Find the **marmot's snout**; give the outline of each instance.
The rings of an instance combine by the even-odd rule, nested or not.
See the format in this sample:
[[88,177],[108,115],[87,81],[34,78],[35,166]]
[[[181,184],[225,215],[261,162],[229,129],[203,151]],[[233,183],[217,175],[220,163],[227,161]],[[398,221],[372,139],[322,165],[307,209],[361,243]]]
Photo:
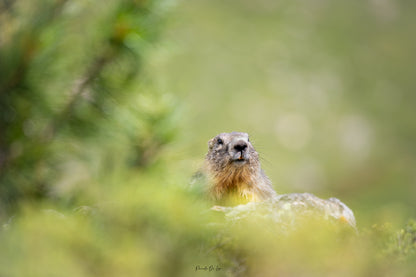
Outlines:
[[231,141],[229,149],[229,153],[232,159],[232,161],[237,163],[238,164],[242,164],[246,162],[250,158],[248,149],[249,145],[248,139],[244,137],[237,137]]

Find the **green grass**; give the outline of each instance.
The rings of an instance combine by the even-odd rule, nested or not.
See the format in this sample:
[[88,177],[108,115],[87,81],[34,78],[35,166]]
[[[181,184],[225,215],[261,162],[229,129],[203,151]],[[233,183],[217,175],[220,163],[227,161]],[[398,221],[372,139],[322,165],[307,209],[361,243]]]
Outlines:
[[[129,178],[118,178],[116,183],[97,193],[90,193],[89,209],[61,209],[47,202],[39,205],[27,205],[6,224],[0,234],[2,249],[0,256],[0,276],[167,276],[206,276],[231,276],[243,271],[243,276],[361,276],[410,276],[415,273],[416,247],[416,225],[414,220],[401,228],[386,224],[364,228],[358,227],[358,233],[319,221],[311,220],[299,221],[299,227],[289,232],[284,232],[268,220],[251,218],[232,224],[226,223],[217,212],[209,210],[210,204],[196,198],[186,190],[178,189],[179,184],[164,184],[163,180],[137,173]],[[214,266],[222,269],[213,271],[196,270],[196,266]],[[122,187],[118,180],[125,180]]]

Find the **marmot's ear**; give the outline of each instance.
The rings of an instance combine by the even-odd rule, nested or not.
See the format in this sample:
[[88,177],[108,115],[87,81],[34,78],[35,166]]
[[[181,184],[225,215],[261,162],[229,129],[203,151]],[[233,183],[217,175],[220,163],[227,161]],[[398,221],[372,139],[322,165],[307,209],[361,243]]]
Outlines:
[[214,138],[208,141],[208,145],[209,149],[212,149],[214,144],[214,139],[216,138]]

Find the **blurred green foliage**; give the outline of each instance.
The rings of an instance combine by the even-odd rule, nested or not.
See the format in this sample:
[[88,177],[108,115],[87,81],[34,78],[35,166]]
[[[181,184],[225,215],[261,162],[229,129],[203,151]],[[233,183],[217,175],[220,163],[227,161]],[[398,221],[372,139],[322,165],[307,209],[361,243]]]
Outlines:
[[6,226],[0,234],[2,249],[0,253],[0,275],[5,276],[198,276],[372,276],[411,276],[415,273],[416,249],[415,224],[411,221],[403,230],[395,231],[390,225],[376,225],[361,231],[355,235],[318,221],[306,221],[302,228],[284,234],[272,228],[268,222],[248,219],[237,224],[226,224],[212,212],[208,212],[206,203],[194,201],[190,195],[180,191],[175,186],[161,185],[164,178],[154,180],[153,176],[140,175],[146,182],[147,186],[137,186],[135,179],[117,178],[117,182],[124,181],[122,189],[111,187],[103,188],[98,205],[90,209],[64,210],[57,211],[39,207],[28,206]]
[[[408,218],[415,217],[416,174],[416,134],[414,114],[416,84],[414,78],[416,6],[412,1],[375,0],[367,1],[244,0],[236,1],[198,0],[181,2],[165,17],[172,4],[169,0],[128,0],[106,1],[59,0],[15,1],[2,0],[0,7],[0,276],[412,276],[416,274],[416,224]],[[210,205],[183,188],[202,161],[208,139],[222,131],[246,131],[250,134],[278,193],[311,191],[323,197],[336,196],[350,206],[358,219],[358,234],[350,234],[314,221],[306,222],[299,230],[283,235],[266,222],[250,221],[228,226],[219,215],[209,210]]]
[[174,126],[170,124],[173,105],[173,100],[156,91],[143,72],[143,59],[151,49],[163,22],[161,17],[165,8],[162,1],[112,1],[106,4],[95,1],[58,1],[2,1],[0,8],[1,35],[0,40],[0,188],[1,210],[13,209],[18,202],[46,198],[63,198],[68,202],[75,201],[78,186],[86,184],[100,174],[120,165],[123,160],[133,166],[144,167],[154,162],[160,148],[173,138]]

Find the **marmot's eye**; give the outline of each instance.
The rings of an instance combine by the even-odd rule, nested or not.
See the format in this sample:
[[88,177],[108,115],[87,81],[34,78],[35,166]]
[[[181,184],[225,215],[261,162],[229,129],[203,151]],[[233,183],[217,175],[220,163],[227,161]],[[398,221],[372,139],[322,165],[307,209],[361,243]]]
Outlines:
[[220,138],[218,138],[217,141],[218,144],[222,145],[223,144],[223,140]]

